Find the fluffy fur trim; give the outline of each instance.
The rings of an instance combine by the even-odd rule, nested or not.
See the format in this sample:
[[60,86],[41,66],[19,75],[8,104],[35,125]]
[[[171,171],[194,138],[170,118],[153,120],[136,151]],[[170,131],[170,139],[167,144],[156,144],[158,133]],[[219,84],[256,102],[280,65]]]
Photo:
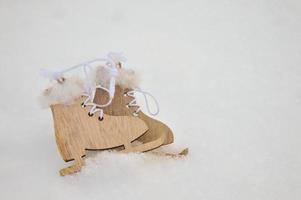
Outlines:
[[[118,68],[118,74],[116,77],[116,85],[118,85],[124,88],[135,88],[139,87],[140,81],[140,79],[138,75],[134,70],[123,68]],[[95,80],[96,84],[100,84],[105,87],[108,87],[110,78],[110,73],[108,68],[104,66],[98,66],[95,71],[92,77],[94,76],[93,80]]]
[[59,83],[59,82],[52,83],[48,88],[44,90],[39,99],[40,103],[43,107],[47,107],[56,104],[70,104],[84,93],[84,85],[82,80],[77,77],[69,77],[71,78],[66,78],[63,82]]
[[[76,77],[70,77],[64,79],[64,81],[59,82],[55,81],[48,87],[42,93],[39,98],[40,104],[44,107],[48,107],[55,104],[71,104],[79,97],[84,93],[84,82],[80,78]],[[118,73],[116,77],[116,84],[124,88],[131,88],[133,89],[139,87],[139,81],[140,83],[139,77],[133,70],[129,69],[122,68],[118,68]],[[108,88],[111,75],[109,69],[104,66],[100,66],[95,68],[95,70],[91,74],[90,80],[95,83]]]

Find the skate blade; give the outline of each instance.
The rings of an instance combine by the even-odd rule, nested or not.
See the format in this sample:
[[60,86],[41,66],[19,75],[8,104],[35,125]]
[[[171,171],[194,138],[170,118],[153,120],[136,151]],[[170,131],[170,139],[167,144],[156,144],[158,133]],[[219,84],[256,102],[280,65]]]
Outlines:
[[151,152],[153,151],[147,152],[152,154],[154,155],[161,156],[167,156],[175,158],[180,158],[188,155],[189,151],[189,150],[190,149],[186,148],[179,153],[173,153],[157,152]]

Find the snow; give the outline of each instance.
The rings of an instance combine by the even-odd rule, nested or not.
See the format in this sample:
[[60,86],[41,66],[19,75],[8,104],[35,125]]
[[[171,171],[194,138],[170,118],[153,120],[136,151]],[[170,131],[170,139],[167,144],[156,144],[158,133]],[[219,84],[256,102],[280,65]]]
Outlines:
[[[172,1],[119,1],[115,0],[67,1],[18,1],[0,0],[0,90],[1,94],[0,105],[0,199],[53,199],[57,200],[64,199],[196,199],[275,200],[280,199],[299,200],[301,196],[301,138],[300,134],[301,90],[301,28],[300,24],[301,2],[296,0],[252,0],[206,1],[202,0]],[[142,75],[142,88],[154,94],[160,103],[161,112],[157,118],[165,122],[174,130],[175,142],[165,151],[176,151],[188,146],[191,152],[187,158],[178,160],[145,154],[122,155],[108,152],[94,153],[87,157],[87,165],[81,173],[67,177],[59,177],[58,170],[66,165],[59,156],[54,139],[51,111],[39,108],[37,97],[47,82],[37,74],[40,68],[59,69],[103,55],[111,50],[124,52],[128,59],[128,64]]]

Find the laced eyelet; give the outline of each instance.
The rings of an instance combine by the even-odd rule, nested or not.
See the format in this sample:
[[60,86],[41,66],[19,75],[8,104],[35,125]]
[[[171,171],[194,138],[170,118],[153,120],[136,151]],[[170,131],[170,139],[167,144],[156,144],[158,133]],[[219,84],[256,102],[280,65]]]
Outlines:
[[133,112],[133,116],[137,117],[138,115],[138,113],[137,112]]
[[126,108],[129,108],[129,104],[126,104]]
[[104,119],[104,117],[100,118],[102,117],[98,117],[99,122],[100,121],[103,121]]
[[125,97],[128,96],[127,92],[124,92],[123,96]]
[[88,116],[92,117],[94,114],[93,114],[89,112],[88,111]]
[[81,103],[82,108],[83,107],[85,107],[87,106],[83,103],[85,102]]

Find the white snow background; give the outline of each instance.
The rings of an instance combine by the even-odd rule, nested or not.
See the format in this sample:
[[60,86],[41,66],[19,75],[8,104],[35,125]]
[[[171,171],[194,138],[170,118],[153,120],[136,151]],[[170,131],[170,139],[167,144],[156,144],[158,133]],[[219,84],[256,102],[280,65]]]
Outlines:
[[[0,0],[0,200],[92,199],[130,199],[243,200],[301,200],[301,138],[300,134],[301,88],[301,3],[297,0],[230,0],[222,1],[188,0],[184,1],[176,0],[133,1],[101,0],[82,1],[68,0],[34,1]],[[51,112],[39,107],[37,97],[47,82],[37,74],[41,68],[60,69],[103,55],[109,51],[123,51],[128,59],[127,65],[140,73],[142,77],[142,88],[154,94],[160,103],[161,113],[156,117],[168,124],[174,131],[175,143],[166,150],[178,150],[189,146],[190,152],[186,159],[177,160],[149,155],[122,155],[114,153],[102,152],[87,157],[87,166],[75,176],[59,177],[58,170],[69,165],[61,159],[55,143]]]

